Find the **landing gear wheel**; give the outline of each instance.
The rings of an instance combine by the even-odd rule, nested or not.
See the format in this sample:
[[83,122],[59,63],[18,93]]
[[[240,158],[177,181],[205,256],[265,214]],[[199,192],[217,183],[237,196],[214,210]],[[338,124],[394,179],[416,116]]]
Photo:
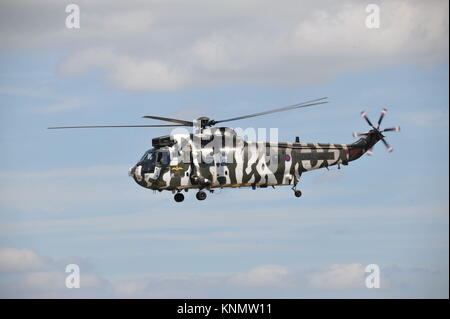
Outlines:
[[300,190],[296,190],[295,189],[294,194],[296,197],[301,197],[302,196],[302,192]]
[[184,195],[181,193],[176,193],[174,196],[174,200],[177,202],[182,202],[184,199]]
[[207,195],[204,191],[200,191],[196,193],[196,198],[201,201],[201,200],[205,200],[207,196]]

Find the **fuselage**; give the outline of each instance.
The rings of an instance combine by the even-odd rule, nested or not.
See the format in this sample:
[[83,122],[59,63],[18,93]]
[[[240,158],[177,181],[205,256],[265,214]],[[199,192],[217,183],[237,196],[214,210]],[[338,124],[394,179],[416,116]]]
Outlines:
[[129,173],[140,186],[155,190],[167,190],[174,191],[184,189],[199,188],[247,187],[262,187],[282,185],[296,185],[303,173],[322,168],[326,168],[336,165],[345,165],[357,159],[380,140],[382,136],[375,133],[365,136],[351,144],[323,143],[291,143],[247,142],[235,134],[224,131],[222,127],[210,132],[210,139],[203,136],[198,141],[198,135],[192,134],[172,137],[173,143],[148,150],[137,164],[130,168]]

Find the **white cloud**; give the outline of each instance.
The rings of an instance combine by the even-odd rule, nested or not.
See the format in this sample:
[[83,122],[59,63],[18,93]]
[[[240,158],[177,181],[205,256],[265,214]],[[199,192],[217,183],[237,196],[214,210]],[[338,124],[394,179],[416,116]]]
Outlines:
[[[396,265],[381,267],[382,289],[371,290],[364,287],[365,276],[364,267],[361,263],[331,265],[314,271],[294,270],[282,265],[265,265],[257,266],[245,272],[230,274],[211,273],[207,274],[142,274],[115,276],[107,278],[93,272],[92,267],[84,258],[74,257],[55,260],[39,255],[34,250],[9,248],[9,255],[25,251],[35,259],[47,260],[37,267],[35,262],[19,263],[28,265],[19,276],[8,272],[0,273],[0,297],[5,298],[173,298],[251,298],[281,296],[302,298],[327,296],[329,290],[350,290],[363,287],[352,294],[340,294],[341,297],[403,297],[407,296],[440,298],[448,296],[448,272],[444,267],[440,269],[428,268],[417,268],[405,269]],[[80,267],[80,289],[65,288],[66,273],[64,272],[66,263],[77,263]]]
[[120,56],[104,49],[94,49],[81,52],[77,54],[62,64],[60,69],[63,74],[70,75],[76,75],[83,74],[88,70],[97,68],[105,72],[107,80],[112,84],[123,89],[136,90],[159,90],[176,89],[182,87],[186,82],[185,74],[175,66],[160,61],[149,59],[139,61],[131,57],[124,56]]
[[[60,260],[55,260],[51,258],[40,255],[32,249],[0,248],[0,297],[5,298],[53,298],[108,297],[110,290],[110,284],[107,280],[91,271],[91,267],[87,261],[83,258],[71,257]],[[80,286],[84,289],[68,289],[65,284],[67,274],[65,270],[67,263],[75,263],[80,266]]]
[[114,286],[114,294],[122,298],[132,298],[143,294],[144,293],[148,283],[142,280],[137,281],[135,280],[124,280],[117,282]]
[[67,288],[65,286],[65,277],[62,272],[52,271],[43,271],[41,272],[33,272],[25,274],[23,278],[21,279],[19,284],[23,290],[31,291],[35,292],[38,291],[51,292],[60,291]]
[[337,290],[361,288],[366,287],[364,286],[365,280],[365,276],[364,265],[357,263],[351,264],[335,264],[330,266],[325,270],[313,273],[309,277],[309,283],[312,287],[316,289],[333,290]]
[[252,287],[277,287],[284,286],[289,284],[289,278],[290,272],[288,268],[283,266],[277,265],[263,265],[252,269],[247,272],[235,274],[230,279],[230,283],[235,286]]
[[65,284],[67,274],[60,270],[33,272],[26,273],[18,280],[10,285],[10,293],[0,291],[7,298],[13,297],[26,298],[101,298],[99,297],[107,298],[110,294],[110,282],[98,275],[90,273],[80,273],[80,288],[68,289]]
[[47,262],[45,258],[38,255],[35,251],[28,249],[6,248],[0,248],[0,272],[21,272],[26,271],[37,270],[43,268]]
[[[214,32],[193,34],[190,43],[174,43],[170,51],[154,52],[150,44],[138,55],[115,48],[108,49],[113,57],[104,70],[106,79],[122,89],[139,90],[177,89],[181,87],[230,82],[236,83],[247,82],[272,83],[281,82],[307,83],[326,80],[340,73],[407,62],[431,63],[446,57],[447,50],[448,26],[446,27],[447,12],[441,9],[445,4],[434,2],[426,5],[396,1],[398,2],[383,2],[381,6],[383,26],[378,30],[370,30],[365,27],[364,22],[366,16],[364,4],[348,2],[340,6],[326,6],[322,8],[307,6],[311,11],[299,11],[300,16],[280,25],[281,18],[275,10],[272,16],[257,16],[254,25],[247,23],[249,17],[244,14],[235,21],[235,26],[231,29],[227,26],[212,28]],[[74,64],[78,68],[103,68],[104,62],[98,62],[96,54],[81,52],[85,59],[80,59],[78,55],[74,55],[62,64],[62,69]],[[273,26],[273,30],[263,28],[265,23]],[[294,11],[299,7],[294,6],[290,9]]]
[[83,17],[83,29],[80,29],[81,33],[80,36],[87,38],[110,38],[112,39],[121,37],[142,36],[152,28],[153,20],[152,14],[150,10],[144,10],[136,8],[136,9],[116,11],[103,13],[99,11],[93,12],[84,12]]
[[[341,73],[384,67],[405,63],[428,64],[448,60],[448,1],[380,1],[381,29],[368,29],[365,25],[366,14],[365,4],[355,0],[348,0],[344,2],[285,0],[281,6],[278,2],[247,1],[243,3],[235,1],[210,4],[200,0],[185,2],[175,1],[169,6],[156,1],[145,2],[137,0],[126,3],[97,1],[80,2],[81,14],[81,29],[76,31],[64,29],[60,17],[62,9],[51,2],[37,5],[29,4],[28,11],[11,4],[2,11],[10,13],[2,21],[3,38],[6,47],[29,46],[36,48],[69,48],[72,53],[59,65],[62,73],[68,75],[81,75],[93,70],[99,71],[110,84],[125,90],[170,90],[188,87],[229,83],[294,83],[301,84],[327,80]],[[32,10],[36,10],[32,20],[28,18]],[[16,15],[20,18],[13,20],[8,17]]]

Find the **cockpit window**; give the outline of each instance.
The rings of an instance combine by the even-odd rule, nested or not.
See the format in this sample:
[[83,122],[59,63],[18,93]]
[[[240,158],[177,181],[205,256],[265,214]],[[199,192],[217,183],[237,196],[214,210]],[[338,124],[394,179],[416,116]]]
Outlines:
[[156,155],[154,151],[147,151],[143,156],[141,159],[141,161],[148,160],[155,161],[155,159]]
[[157,152],[152,150],[153,151],[147,151],[143,156],[140,161],[150,161],[154,163],[156,162],[162,165],[169,165],[170,161],[170,157],[169,152],[165,151],[161,151]]

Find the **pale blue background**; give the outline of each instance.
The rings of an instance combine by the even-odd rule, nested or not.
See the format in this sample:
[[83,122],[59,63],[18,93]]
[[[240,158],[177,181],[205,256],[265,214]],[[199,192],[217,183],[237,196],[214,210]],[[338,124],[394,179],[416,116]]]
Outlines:
[[[82,47],[95,48],[95,38],[56,41],[41,45],[10,44],[10,38],[18,35],[2,32],[1,39],[5,43],[0,52],[0,165],[0,248],[30,249],[45,260],[42,265],[19,272],[8,270],[0,273],[0,297],[286,297],[290,298],[321,297],[448,297],[448,50],[428,63],[406,60],[394,54],[390,62],[377,65],[373,57],[356,70],[336,72],[332,77],[308,82],[294,78],[282,83],[268,79],[260,81],[247,80],[241,83],[231,78],[211,85],[201,84],[168,90],[126,90],[105,81],[102,71],[95,69],[79,76],[67,76],[58,71],[64,61]],[[383,126],[401,125],[402,132],[386,135],[395,152],[388,154],[382,144],[376,145],[373,158],[366,156],[339,171],[316,171],[304,175],[300,187],[304,197],[296,199],[289,188],[250,190],[224,190],[199,203],[191,191],[182,204],[174,202],[170,193],[154,193],[139,186],[127,176],[127,171],[150,146],[151,138],[169,133],[168,129],[115,129],[48,131],[46,127],[56,125],[109,125],[154,123],[139,117],[146,114],[190,118],[203,115],[220,119],[291,104],[328,95],[330,104],[232,123],[240,127],[278,127],[280,141],[293,141],[297,134],[305,142],[352,143],[351,132],[368,129],[359,112],[364,109],[375,122],[382,107],[389,109]],[[343,285],[328,289],[313,284],[311,274],[326,275],[333,265],[355,265],[356,273],[372,262],[381,266],[382,289],[374,290],[353,286],[354,279],[343,279]],[[81,265],[82,275],[90,273],[95,283],[68,292],[58,280],[69,259]],[[56,24],[63,29],[64,5],[46,4],[54,12],[63,12]],[[18,8],[4,6],[2,16],[17,9],[23,15],[37,6]],[[50,274],[41,281],[32,281],[36,273]],[[255,277],[253,269],[269,269]],[[26,43],[28,37],[16,41]],[[263,265],[277,265],[274,269]]]

